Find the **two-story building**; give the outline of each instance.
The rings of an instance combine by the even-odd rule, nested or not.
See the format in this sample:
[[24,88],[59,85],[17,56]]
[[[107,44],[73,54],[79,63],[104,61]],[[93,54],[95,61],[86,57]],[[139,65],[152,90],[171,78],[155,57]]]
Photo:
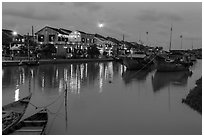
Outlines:
[[67,53],[68,43],[68,41],[69,31],[67,31],[60,29],[54,28],[49,26],[45,26],[45,27],[35,33],[37,41],[36,39],[36,41],[39,46],[47,44],[52,44],[56,47],[57,51],[57,53],[55,54],[62,55],[63,55]]
[[20,50],[21,46],[24,46],[25,42],[24,44],[25,41],[23,36],[16,32],[11,30],[6,29],[2,29],[2,49],[3,55],[8,55],[12,53],[12,54],[19,53],[21,49]]

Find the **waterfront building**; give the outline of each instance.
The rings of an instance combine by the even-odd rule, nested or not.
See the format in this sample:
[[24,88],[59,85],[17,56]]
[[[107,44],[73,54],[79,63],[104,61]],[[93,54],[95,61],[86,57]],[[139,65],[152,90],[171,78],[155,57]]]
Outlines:
[[111,48],[114,55],[122,54],[120,52],[124,50],[123,44],[124,43],[120,41],[115,38],[109,37],[107,37],[107,40],[112,42],[112,44]]
[[6,56],[12,54],[12,55],[20,53],[21,49],[20,48],[22,45],[23,47],[25,43],[24,43],[25,41],[23,36],[16,32],[12,30],[4,29],[2,29],[2,52],[3,54],[1,55]]
[[77,41],[77,48],[80,49],[88,49],[86,48],[95,44],[94,38],[94,34],[86,33],[82,31],[76,30],[74,31],[69,35],[70,41],[70,42],[74,43],[72,42],[76,43]]
[[37,41],[36,39],[36,41],[39,46],[46,45],[53,44],[57,50],[56,56],[57,55],[66,55],[68,46],[68,39],[69,33],[68,31],[66,32],[61,29],[54,28],[49,26],[45,26],[45,27],[35,33]]
[[98,34],[95,34],[94,41],[95,39],[95,44],[96,44],[98,49],[99,49],[101,56],[103,54],[105,50],[107,45],[106,46],[107,42],[107,39],[104,37]]

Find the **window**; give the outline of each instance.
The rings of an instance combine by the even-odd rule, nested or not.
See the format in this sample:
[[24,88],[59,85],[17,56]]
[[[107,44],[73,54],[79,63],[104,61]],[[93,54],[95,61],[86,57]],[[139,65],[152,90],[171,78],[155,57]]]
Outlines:
[[49,40],[50,42],[54,42],[55,38],[55,35],[49,35]]
[[38,41],[40,42],[44,42],[44,35],[38,35]]
[[85,43],[85,38],[82,38],[82,43]]
[[58,37],[58,40],[59,42],[63,40],[62,39],[61,37]]

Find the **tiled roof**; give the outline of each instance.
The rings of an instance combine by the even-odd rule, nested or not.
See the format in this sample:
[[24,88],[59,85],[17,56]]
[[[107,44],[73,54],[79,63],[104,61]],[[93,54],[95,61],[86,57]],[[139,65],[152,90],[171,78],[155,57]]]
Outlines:
[[94,34],[95,37],[105,39],[103,40],[107,40],[108,39],[103,36],[99,34]]
[[60,28],[59,30],[63,31],[69,34],[73,31],[70,30],[68,30],[66,29]]
[[[14,31],[5,29],[2,29],[2,34],[7,35],[9,37],[14,37],[13,34]],[[18,33],[16,37],[24,38],[23,37],[23,36],[19,34]]]
[[45,28],[49,28],[61,34],[68,35],[68,33],[66,33],[61,30],[60,29],[48,26],[45,26],[45,27],[35,33],[36,34]]

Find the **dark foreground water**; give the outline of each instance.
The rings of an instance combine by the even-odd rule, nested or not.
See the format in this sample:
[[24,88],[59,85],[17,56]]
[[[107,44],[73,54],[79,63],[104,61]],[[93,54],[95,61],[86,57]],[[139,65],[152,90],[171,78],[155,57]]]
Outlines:
[[[48,108],[49,112],[49,118],[46,130],[46,134],[93,134],[97,135],[106,134],[116,134],[114,135],[126,134],[202,134],[202,115],[192,109],[185,104],[180,103],[182,100],[195,85],[195,81],[201,77],[202,73],[202,61],[198,60],[195,65],[191,68],[192,74],[188,72],[164,73],[159,73],[154,70],[150,70],[137,72],[132,72],[126,71],[125,67],[115,62],[95,63],[68,64],[48,65],[42,65],[35,67],[7,67],[2,69],[2,105],[18,100],[26,96],[32,91],[31,105],[29,105],[23,118],[27,117],[44,107]],[[66,82],[68,89],[67,98],[65,95],[65,88]],[[37,110],[34,106],[38,106]]]

